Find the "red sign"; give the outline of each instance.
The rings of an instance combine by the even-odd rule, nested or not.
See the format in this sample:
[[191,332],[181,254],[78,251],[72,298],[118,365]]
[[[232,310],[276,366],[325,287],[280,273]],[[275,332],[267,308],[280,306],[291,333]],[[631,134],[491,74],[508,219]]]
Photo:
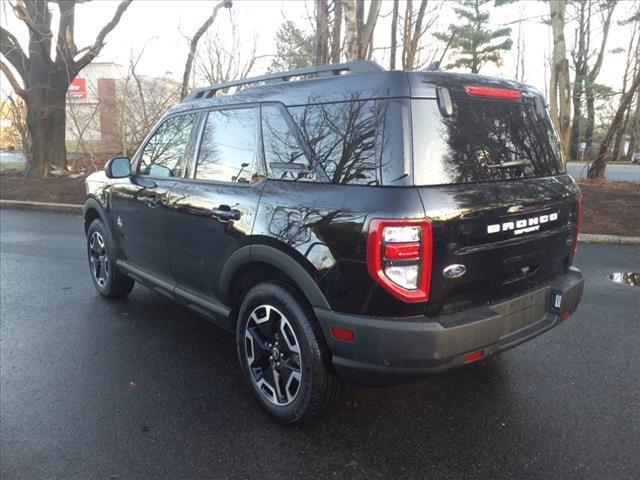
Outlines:
[[87,97],[86,86],[86,82],[85,78],[75,78],[69,86],[68,91],[68,96],[71,98],[77,98],[84,99]]

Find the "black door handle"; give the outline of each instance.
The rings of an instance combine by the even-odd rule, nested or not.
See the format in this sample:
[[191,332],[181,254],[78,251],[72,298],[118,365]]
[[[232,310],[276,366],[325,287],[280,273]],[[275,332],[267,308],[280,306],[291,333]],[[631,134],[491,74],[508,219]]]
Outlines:
[[211,210],[211,216],[218,219],[220,221],[227,222],[231,220],[239,220],[242,213],[238,210],[232,209],[227,205],[221,205]]

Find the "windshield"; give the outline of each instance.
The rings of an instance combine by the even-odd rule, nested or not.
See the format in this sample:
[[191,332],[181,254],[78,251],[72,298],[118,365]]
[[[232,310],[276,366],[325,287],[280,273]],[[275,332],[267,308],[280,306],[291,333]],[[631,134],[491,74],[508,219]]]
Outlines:
[[412,99],[413,156],[414,160],[414,184],[419,185],[437,185],[508,180],[548,176],[565,173],[560,159],[559,146],[549,118],[545,111],[538,113],[533,103],[478,100],[458,100],[454,102],[454,114],[449,117],[442,116],[435,100]]

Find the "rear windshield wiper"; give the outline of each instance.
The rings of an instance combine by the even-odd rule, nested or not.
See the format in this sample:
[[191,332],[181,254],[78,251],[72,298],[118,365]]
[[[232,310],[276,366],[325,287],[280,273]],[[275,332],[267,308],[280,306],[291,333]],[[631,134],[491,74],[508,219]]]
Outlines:
[[512,161],[504,162],[500,164],[489,165],[486,167],[491,168],[502,168],[525,167],[531,167],[533,163],[529,160],[514,160],[516,161]]

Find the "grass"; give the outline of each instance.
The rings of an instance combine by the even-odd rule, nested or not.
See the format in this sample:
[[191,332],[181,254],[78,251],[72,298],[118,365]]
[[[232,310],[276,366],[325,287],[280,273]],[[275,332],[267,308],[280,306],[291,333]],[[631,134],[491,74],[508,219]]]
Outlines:
[[23,171],[25,167],[25,164],[21,162],[1,162],[0,165],[0,173],[3,173],[10,170],[14,170]]

